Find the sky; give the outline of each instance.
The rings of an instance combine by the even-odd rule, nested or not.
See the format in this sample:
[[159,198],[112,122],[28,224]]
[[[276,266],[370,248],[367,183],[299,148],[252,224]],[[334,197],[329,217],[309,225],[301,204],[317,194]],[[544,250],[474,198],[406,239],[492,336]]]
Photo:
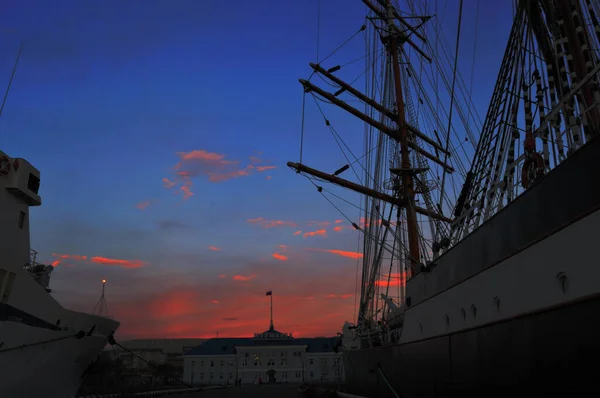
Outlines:
[[[344,215],[359,224],[361,216],[351,207],[333,208],[308,181],[290,170],[285,162],[299,160],[302,92],[298,79],[310,74],[309,64],[339,46],[364,24],[365,8],[359,0],[226,1],[172,0],[85,1],[5,0],[0,15],[0,83],[6,88],[21,42],[25,46],[0,122],[0,148],[10,156],[25,158],[41,171],[42,206],[30,210],[32,246],[38,253],[38,261],[55,265],[51,283],[54,297],[67,308],[90,312],[100,297],[102,279],[107,279],[106,296],[109,314],[122,323],[116,338],[243,337],[269,328],[269,299],[264,292],[273,290],[275,328],[300,337],[335,335],[346,322],[356,319],[357,272],[360,262],[359,232],[353,230]],[[510,28],[511,2],[464,1],[459,67],[471,86],[479,115],[485,115]],[[316,116],[306,122],[303,163],[324,170],[335,170],[347,163],[331,137],[325,137],[322,122]],[[439,0],[438,17],[450,43],[455,43],[459,0]],[[346,117],[337,126],[353,146],[362,142],[362,123]],[[346,56],[364,54],[363,42],[356,39],[343,48]]]

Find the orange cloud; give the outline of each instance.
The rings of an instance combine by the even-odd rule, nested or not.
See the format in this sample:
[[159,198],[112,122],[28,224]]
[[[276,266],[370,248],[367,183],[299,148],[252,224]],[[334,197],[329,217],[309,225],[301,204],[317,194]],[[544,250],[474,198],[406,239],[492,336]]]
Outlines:
[[311,249],[313,250],[325,252],[348,258],[358,259],[363,257],[362,253],[346,251],[331,249]]
[[303,232],[300,230],[297,231],[292,234],[295,236],[302,234],[301,233]]
[[151,204],[149,200],[148,200],[141,202],[136,205],[137,208],[141,210],[145,210],[146,208],[150,207]]
[[273,177],[270,176],[267,176],[266,179],[269,180]]
[[338,220],[333,221],[337,224],[341,223],[345,220],[340,220],[342,219]]
[[259,218],[255,218],[246,220],[246,222],[254,224],[259,225],[264,228],[270,228],[282,226],[296,227],[298,225],[295,223],[290,221],[272,220],[267,220],[261,217],[257,217]]
[[144,266],[147,264],[143,261],[139,260],[131,260],[113,259],[102,257],[97,256],[91,258],[90,261],[97,264],[121,266],[120,267],[124,268],[139,268]]
[[275,169],[277,167],[276,166],[271,166],[273,165],[269,166],[258,166],[256,167],[256,171],[261,172],[263,171]]
[[287,261],[288,259],[288,257],[282,253],[284,253],[287,251],[288,247],[287,245],[281,244],[277,246],[280,249],[279,252],[276,252],[272,254],[272,257],[278,260],[283,261]]
[[339,294],[341,295],[333,294],[329,294],[324,296],[324,297],[330,299],[337,298],[341,299],[345,299],[353,297],[353,294]]
[[376,285],[385,287],[390,286],[390,287],[395,286],[405,286],[406,280],[406,273],[393,273],[389,275],[389,283],[388,281],[388,277],[387,275],[376,281],[375,282]]
[[340,225],[336,226],[332,229],[336,232],[340,232],[344,230],[354,230],[356,229],[352,226],[345,226]]
[[193,196],[192,188],[193,184],[192,179],[201,176],[206,176],[210,182],[221,182],[236,178],[250,175],[253,171],[260,172],[276,168],[276,166],[268,165],[255,166],[255,164],[262,162],[257,156],[251,156],[250,163],[245,166],[240,166],[240,161],[227,159],[226,155],[207,151],[202,149],[185,152],[178,152],[179,162],[173,167],[175,179],[171,180],[167,178],[162,179],[165,188],[169,189],[179,184],[180,186],[178,192],[182,193],[185,200]]
[[235,275],[233,278],[234,281],[248,281],[253,279],[257,276],[254,274],[248,276],[240,275]]
[[281,261],[287,261],[288,259],[289,258],[285,255],[278,253],[273,253],[272,256],[274,258]]
[[[361,228],[364,228],[369,227],[370,223],[363,217],[361,217],[358,224]],[[383,220],[381,219],[377,219],[376,221],[376,225],[381,225],[383,224]],[[397,224],[398,223],[394,221],[390,221],[389,224],[391,226],[396,226]]]
[[219,301],[217,300],[211,300],[211,303],[215,304],[219,304]]
[[303,235],[304,238],[309,237],[318,236],[327,237],[325,229],[322,229],[314,231],[305,233]]
[[63,254],[59,254],[53,253],[52,256],[58,259],[50,263],[55,267],[62,263],[66,259],[73,260],[79,262],[84,262],[89,261],[96,264],[111,265],[115,265],[119,266],[123,268],[139,268],[147,264],[145,261],[139,260],[130,260],[112,259],[98,256],[89,258],[87,256],[77,255]]
[[208,250],[215,251],[220,251],[221,249],[219,247],[213,246],[212,245],[208,247],[210,249]]
[[223,274],[221,274],[217,277],[222,279],[227,277],[227,275]]
[[82,261],[88,260],[86,256],[75,255],[65,254],[59,254],[53,253],[52,256],[58,259],[56,260],[51,262],[52,267],[56,267],[61,264],[64,263],[64,260],[71,259],[69,260]]

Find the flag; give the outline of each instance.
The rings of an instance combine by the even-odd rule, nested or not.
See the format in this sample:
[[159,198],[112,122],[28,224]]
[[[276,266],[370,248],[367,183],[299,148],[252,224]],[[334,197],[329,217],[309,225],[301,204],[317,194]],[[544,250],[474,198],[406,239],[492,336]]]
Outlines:
[[272,296],[272,291],[271,290],[266,292],[266,296]]

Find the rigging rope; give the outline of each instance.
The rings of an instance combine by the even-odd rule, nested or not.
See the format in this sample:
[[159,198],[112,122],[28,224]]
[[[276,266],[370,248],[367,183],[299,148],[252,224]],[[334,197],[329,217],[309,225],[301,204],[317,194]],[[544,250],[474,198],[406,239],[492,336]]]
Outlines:
[[[456,44],[455,53],[454,65],[453,70],[453,77],[451,90],[450,97],[450,104],[448,124],[448,128],[446,140],[446,152],[444,158],[444,163],[446,163],[448,159],[448,151],[450,142],[450,138],[452,123],[451,125],[454,106],[454,96],[457,70],[458,54],[460,38],[461,27],[463,6],[463,0],[460,0],[459,7],[458,23]],[[441,192],[444,192],[445,181],[448,173],[445,169],[442,175]],[[441,198],[440,200],[439,207],[441,208],[443,202]]]
[[38,342],[28,344],[24,344],[16,346],[3,349],[0,349],[0,353],[2,353],[16,350],[45,344],[49,343],[56,342],[72,338],[81,339],[86,336],[87,333],[83,331],[79,331],[79,332],[65,336],[59,337]]
[[299,160],[300,164],[302,164],[303,152],[304,132],[305,122],[305,110],[306,96],[306,92],[304,89],[303,91],[302,107],[301,126],[300,151]]
[[320,16],[321,0],[317,0],[317,37],[316,56],[316,63],[319,64],[319,56],[320,36]]

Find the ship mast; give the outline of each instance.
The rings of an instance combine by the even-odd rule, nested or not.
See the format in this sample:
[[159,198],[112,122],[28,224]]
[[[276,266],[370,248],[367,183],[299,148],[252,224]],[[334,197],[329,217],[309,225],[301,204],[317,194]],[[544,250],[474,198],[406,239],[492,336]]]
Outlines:
[[[407,256],[410,263],[410,277],[420,270],[421,260],[417,219],[418,213],[449,224],[452,220],[430,209],[426,209],[415,205],[414,175],[425,170],[418,168],[412,168],[409,149],[440,166],[448,173],[452,173],[454,168],[434,154],[420,147],[415,140],[415,137],[433,147],[437,154],[449,155],[449,151],[438,142],[430,138],[416,127],[406,122],[399,59],[399,46],[404,43],[408,44],[427,61],[432,61],[420,48],[397,27],[394,21],[398,19],[410,31],[423,40],[421,35],[401,17],[390,0],[377,0],[380,5],[385,6],[385,11],[368,0],[362,0],[373,12],[377,18],[386,22],[386,36],[381,38],[388,52],[392,68],[393,89],[396,102],[395,112],[386,108],[332,74],[340,68],[334,67],[328,70],[317,64],[310,64],[313,70],[341,87],[340,91],[334,94],[329,93],[303,78],[299,80],[307,93],[312,92],[343,109],[381,132],[399,144],[401,155],[401,168],[390,168],[390,172],[400,177],[401,183],[395,193],[398,198],[337,177],[349,167],[345,166],[331,175],[296,162],[288,162],[287,165],[299,173],[305,173],[376,199],[382,200],[405,210],[408,242]],[[395,129],[383,123],[374,119],[338,98],[338,94],[344,91],[348,92],[377,111],[397,125]]]
[[395,10],[390,0],[387,0],[387,17],[388,31],[390,32],[388,49],[390,53],[393,71],[393,75],[398,118],[397,125],[399,129],[399,141],[401,152],[401,163],[402,167],[399,171],[402,178],[402,195],[405,200],[405,204],[410,267],[412,276],[416,273],[420,262],[420,256],[416,215],[414,203],[415,195],[413,183],[413,171],[411,167],[408,148],[408,137],[405,119],[405,114],[398,56],[398,38],[399,34],[395,30],[394,16]]
[[[362,194],[360,221],[354,222],[335,205],[336,209],[365,237],[362,243],[362,282],[358,312],[358,322],[363,330],[371,328],[377,319],[385,321],[387,304],[378,298],[377,289],[385,289],[385,297],[393,298],[402,305],[405,298],[405,281],[422,271],[428,271],[427,265],[436,255],[434,238],[446,236],[454,220],[445,216],[441,201],[454,202],[439,181],[441,173],[450,175],[457,171],[459,180],[466,172],[456,147],[443,142],[437,131],[445,131],[445,116],[438,97],[435,104],[428,96],[433,84],[432,76],[441,76],[444,86],[447,79],[444,68],[451,70],[425,37],[425,30],[435,30],[427,24],[430,13],[426,6],[407,6],[420,23],[413,26],[399,13],[390,0],[362,0],[369,10],[366,23],[351,38],[371,27],[365,34],[365,69],[357,67],[351,62],[324,66],[325,62],[333,53],[316,64],[311,63],[312,73],[308,79],[300,79],[305,94],[312,96],[327,126],[335,137],[339,137],[318,103],[326,103],[341,109],[365,123],[364,154],[357,157],[340,137],[346,150],[340,146],[347,163],[332,173],[318,170],[302,163],[302,148],[299,162],[287,162],[289,167],[308,178],[322,195],[327,191],[317,182],[328,183]],[[337,91],[328,92],[311,81],[312,76],[317,76]],[[354,181],[339,176],[350,168],[356,177]],[[354,83],[364,78],[365,88],[360,91]],[[366,107],[361,111],[349,101],[357,101]],[[461,130],[451,129],[448,133],[458,136]],[[432,193],[436,189],[440,197],[432,201]],[[360,178],[355,167],[360,167],[365,174]],[[398,295],[391,296],[390,286],[394,286]],[[339,70],[351,79],[344,81],[340,76]],[[466,130],[468,121],[462,120]],[[414,64],[414,56],[420,65]],[[451,96],[455,95],[446,87]]]

